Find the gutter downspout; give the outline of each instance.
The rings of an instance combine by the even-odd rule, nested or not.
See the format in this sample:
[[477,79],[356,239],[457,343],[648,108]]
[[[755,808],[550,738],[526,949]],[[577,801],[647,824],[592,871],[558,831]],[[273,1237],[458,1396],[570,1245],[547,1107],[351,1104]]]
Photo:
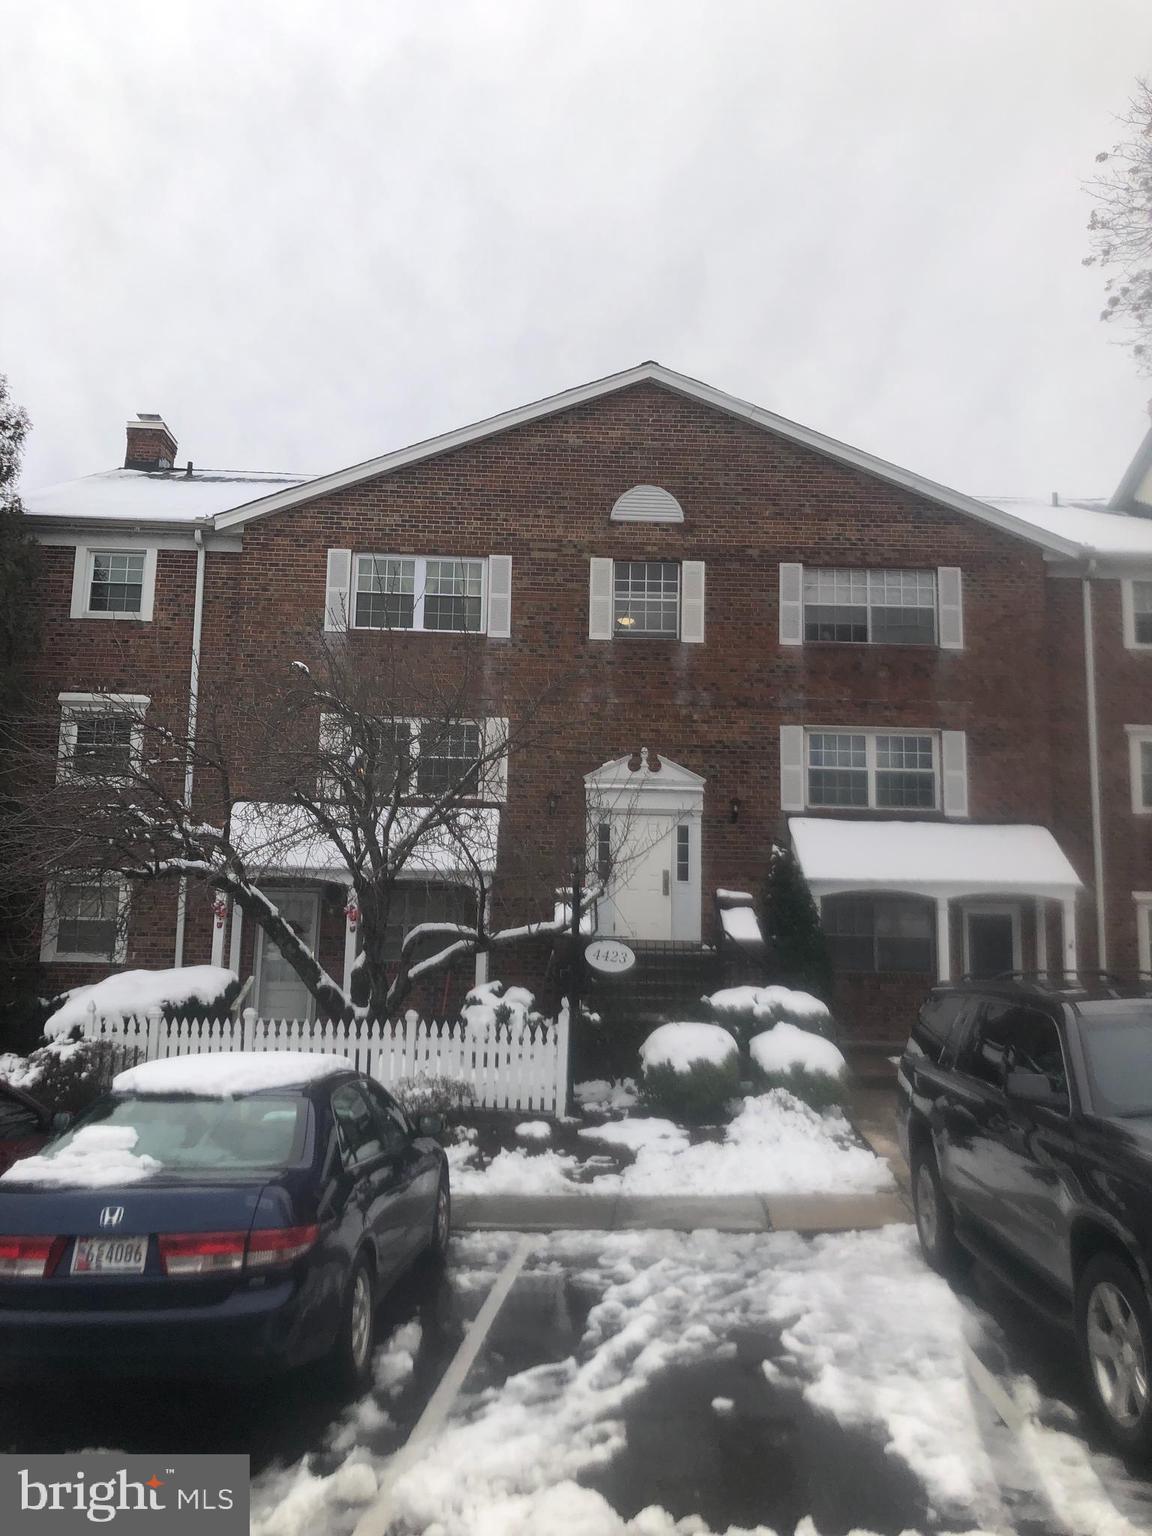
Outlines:
[[[187,755],[185,769],[183,803],[186,808],[191,808],[194,782],[194,752],[196,737],[206,554],[202,529],[198,528],[193,531],[197,552],[196,577],[190,663],[187,738]],[[179,884],[176,922],[174,964],[178,969],[184,962],[187,892],[187,876],[182,876]]]
[[1100,970],[1107,970],[1106,902],[1104,880],[1104,861],[1099,754],[1099,743],[1093,609],[1091,582],[1097,564],[1094,558],[1088,561],[1086,572],[1082,579],[1089,779],[1093,846],[1093,875],[1095,890],[1097,949],[1097,965]]

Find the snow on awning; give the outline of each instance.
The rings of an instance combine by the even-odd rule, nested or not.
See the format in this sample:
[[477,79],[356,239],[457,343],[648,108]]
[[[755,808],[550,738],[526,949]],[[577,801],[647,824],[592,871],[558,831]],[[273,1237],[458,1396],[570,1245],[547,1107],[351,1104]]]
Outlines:
[[792,817],[789,823],[797,858],[815,896],[851,891],[881,890],[950,897],[987,894],[1038,896],[1060,899],[1072,896],[1082,882],[1048,829],[1029,825],[982,825],[903,821],[861,821]]
[[[237,802],[233,808],[231,830],[232,841],[247,860],[264,873],[302,875],[348,880],[350,871],[334,843],[319,831],[310,817],[298,807],[266,802]],[[500,816],[498,807],[469,807],[456,810],[452,826],[439,826],[425,833],[405,865],[400,878],[440,875],[457,879],[474,878],[477,865],[482,873],[491,874],[495,868]],[[390,841],[392,847],[411,830],[420,810],[402,809],[393,825]]]

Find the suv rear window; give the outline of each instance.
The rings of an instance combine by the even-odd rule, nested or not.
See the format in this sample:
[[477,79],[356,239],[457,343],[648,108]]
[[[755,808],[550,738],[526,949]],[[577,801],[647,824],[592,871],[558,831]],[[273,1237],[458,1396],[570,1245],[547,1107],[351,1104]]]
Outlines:
[[962,1010],[971,1000],[967,994],[931,994],[921,1007],[917,1021],[913,1027],[911,1037],[925,1055],[935,1062],[939,1061],[948,1038]]

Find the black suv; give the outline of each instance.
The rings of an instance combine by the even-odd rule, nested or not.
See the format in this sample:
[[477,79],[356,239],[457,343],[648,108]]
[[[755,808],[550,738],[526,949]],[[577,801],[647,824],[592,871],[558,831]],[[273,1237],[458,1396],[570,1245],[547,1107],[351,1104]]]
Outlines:
[[1112,1439],[1125,1451],[1152,1452],[1152,999],[1147,989],[1110,982],[1067,988],[1014,977],[941,986],[928,995],[900,1064],[900,1136],[911,1171],[917,1229],[925,1258],[942,1274],[954,1270],[970,1252],[994,1267],[1005,1282],[1074,1327],[1091,1396]]

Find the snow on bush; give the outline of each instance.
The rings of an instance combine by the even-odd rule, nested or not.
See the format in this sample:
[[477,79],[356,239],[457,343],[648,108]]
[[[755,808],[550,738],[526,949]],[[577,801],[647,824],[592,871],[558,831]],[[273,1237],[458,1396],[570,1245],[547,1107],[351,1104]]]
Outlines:
[[58,1038],[35,1050],[27,1058],[9,1053],[0,1056],[0,1079],[30,1094],[50,1112],[79,1113],[109,1088],[115,1075],[134,1056],[132,1050],[110,1041],[76,1040]]
[[45,1036],[50,1039],[66,1035],[88,1023],[94,1013],[96,1018],[141,1015],[157,1009],[169,1017],[191,1013],[208,1018],[225,1015],[239,990],[239,977],[227,968],[204,965],[164,970],[130,970],[111,975],[98,982],[71,989],[45,1023]]
[[534,1011],[534,995],[525,988],[514,986],[506,988],[500,980],[494,980],[476,986],[468,992],[461,1008],[461,1015],[468,1038],[483,1039],[498,1025],[508,1025],[514,1038],[520,1037],[526,1028],[540,1021],[542,1016]]
[[816,1108],[844,1102],[847,1080],[847,1064],[842,1053],[830,1040],[787,1022],[779,1022],[771,1030],[754,1037],[749,1046],[753,1079],[760,1088],[785,1088],[806,1104]]
[[747,985],[719,990],[705,999],[714,1015],[728,1026],[739,1025],[746,1034],[754,1027],[762,1028],[783,1021],[831,1038],[834,1026],[830,1011],[822,1001],[808,993],[774,985],[763,987]]
[[642,1095],[645,1102],[675,1118],[697,1123],[718,1117],[739,1089],[739,1053],[736,1041],[728,1031],[715,1024],[685,1022],[662,1025],[647,1038],[639,1050],[643,1069]]
[[0,1181],[95,1188],[136,1182],[159,1170],[162,1164],[151,1156],[133,1152],[139,1135],[135,1128],[126,1126],[93,1125],[82,1127],[57,1148],[50,1145],[44,1152],[19,1160],[0,1177]]

